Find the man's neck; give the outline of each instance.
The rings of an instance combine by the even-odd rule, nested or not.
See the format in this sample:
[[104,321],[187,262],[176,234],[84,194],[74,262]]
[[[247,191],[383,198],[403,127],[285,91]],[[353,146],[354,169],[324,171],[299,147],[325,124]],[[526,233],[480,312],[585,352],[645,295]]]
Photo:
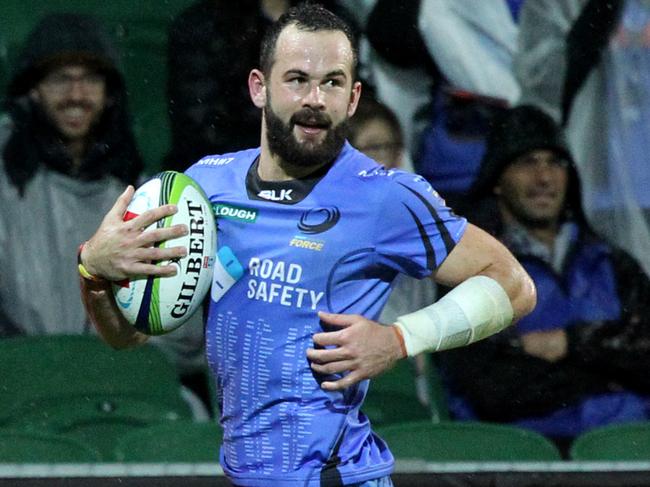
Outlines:
[[279,156],[271,154],[269,150],[263,144],[260,156],[258,168],[258,175],[261,180],[270,182],[275,181],[284,181],[303,178],[309,176],[328,164],[327,162],[317,166],[303,167],[291,165],[284,162]]
[[559,230],[557,225],[545,227],[533,227],[522,225],[530,235],[551,249],[553,248]]
[[73,140],[75,141],[70,141],[66,144],[66,148],[71,158],[72,162],[72,169],[76,172],[82,164],[83,158],[85,155],[86,148],[86,144],[85,140]]

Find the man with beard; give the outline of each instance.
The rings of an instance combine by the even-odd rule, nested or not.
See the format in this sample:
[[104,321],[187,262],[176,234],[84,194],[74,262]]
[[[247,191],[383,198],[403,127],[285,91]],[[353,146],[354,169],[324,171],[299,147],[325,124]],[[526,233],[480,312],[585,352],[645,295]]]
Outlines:
[[44,18],[28,37],[17,60],[6,98],[6,111],[0,121],[0,147],[2,158],[0,185],[0,226],[2,281],[0,288],[0,303],[6,318],[0,322],[0,335],[65,333],[70,334],[90,333],[92,329],[81,304],[78,287],[68,281],[75,278],[75,244],[97,226],[124,186],[135,182],[143,166],[127,118],[124,80],[118,69],[118,54],[96,21],[89,17],[70,14],[56,14]]
[[[25,41],[8,88],[6,112],[0,119],[0,149],[2,156],[0,184],[0,230],[2,279],[0,291],[0,337],[18,335],[95,334],[82,303],[76,279],[77,247],[98,225],[126,184],[134,184],[142,171],[142,162],[135,143],[127,110],[126,89],[117,51],[98,21],[86,15],[59,13],[44,17]],[[159,337],[154,341],[176,365],[184,383],[201,393],[200,384],[205,381],[202,327],[197,322],[197,327],[186,327],[174,337]]]
[[[583,215],[577,170],[560,129],[550,117],[536,107],[524,105],[509,110],[497,122],[489,138],[475,193],[474,208],[496,202],[496,214],[473,219],[503,241],[533,278],[538,291],[537,308],[511,329],[469,347],[440,354],[454,400],[449,402],[455,418],[507,422],[533,429],[554,439],[564,451],[575,436],[594,427],[619,422],[650,419],[650,382],[647,378],[650,353],[650,282],[639,266],[628,254],[614,247],[593,232]],[[482,381],[473,380],[480,372]]]
[[[223,155],[205,157],[187,171],[207,192],[217,213],[219,246],[233,251],[241,276],[227,291],[213,288],[206,328],[207,357],[217,381],[224,438],[220,465],[237,486],[307,486],[336,485],[390,486],[393,458],[383,441],[374,434],[360,409],[370,378],[389,368],[396,360],[422,352],[460,346],[498,331],[532,310],[536,296],[531,281],[512,255],[494,239],[451,212],[422,178],[402,171],[387,171],[345,142],[346,126],[357,105],[362,87],[355,79],[356,54],[350,28],[331,12],[310,3],[291,8],[266,34],[261,51],[260,68],[250,71],[249,89],[253,103],[262,110],[261,147]],[[151,249],[151,241],[171,239],[188,231],[182,226],[142,233],[137,230],[175,211],[169,206],[153,209],[126,223],[121,217],[134,191],[128,187],[80,253],[81,262],[90,277],[80,279],[85,302],[96,326],[113,346],[126,347],[147,339],[122,319],[111,296],[109,282],[138,274],[165,276],[174,273],[173,267],[145,263],[185,255],[185,248]],[[444,300],[400,318],[392,327],[376,322],[397,273],[433,278],[449,285],[458,285]]]

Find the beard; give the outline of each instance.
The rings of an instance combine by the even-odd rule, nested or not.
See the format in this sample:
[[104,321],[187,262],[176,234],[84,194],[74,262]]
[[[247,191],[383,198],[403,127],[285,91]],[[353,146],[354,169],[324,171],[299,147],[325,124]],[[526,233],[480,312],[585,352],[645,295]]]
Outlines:
[[506,199],[502,203],[508,210],[519,224],[529,229],[538,229],[538,230],[556,227],[561,220],[563,211],[551,212],[539,214],[527,208],[519,202],[512,202]]
[[[304,108],[292,115],[287,125],[274,113],[269,99],[264,109],[265,117],[267,141],[271,154],[279,156],[283,163],[289,166],[305,168],[318,167],[331,162],[338,156],[345,142],[349,129],[349,122],[347,118],[336,126],[332,126],[331,118],[322,112],[308,108]],[[300,143],[292,132],[296,124],[301,125],[315,126],[328,130],[324,139],[321,143],[308,142]]]

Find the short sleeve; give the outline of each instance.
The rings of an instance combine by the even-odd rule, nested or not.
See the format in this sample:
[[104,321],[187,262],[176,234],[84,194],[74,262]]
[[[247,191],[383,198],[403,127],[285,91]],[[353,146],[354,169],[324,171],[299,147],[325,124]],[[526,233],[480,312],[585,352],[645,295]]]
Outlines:
[[466,219],[455,214],[426,180],[420,176],[399,171],[388,181],[386,195],[382,203],[376,236],[376,252],[381,263],[403,273],[419,278],[428,276],[440,266],[461,238],[467,226]]

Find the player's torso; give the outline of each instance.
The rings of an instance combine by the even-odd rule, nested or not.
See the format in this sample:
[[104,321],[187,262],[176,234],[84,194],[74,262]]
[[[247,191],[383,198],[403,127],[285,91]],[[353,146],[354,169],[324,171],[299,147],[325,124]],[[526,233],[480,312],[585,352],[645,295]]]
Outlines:
[[[211,181],[221,173],[225,174],[222,180],[206,187],[218,220],[218,239],[222,265],[231,275],[221,276],[221,282],[213,284],[211,309],[206,331],[208,359],[218,378],[223,422],[225,429],[224,453],[231,470],[246,470],[254,457],[262,469],[275,467],[285,472],[307,468],[319,469],[327,460],[351,409],[357,407],[367,385],[343,393],[324,393],[318,384],[324,379],[313,374],[306,358],[306,349],[313,346],[312,335],[323,330],[316,311],[376,314],[388,292],[391,273],[374,263],[373,244],[377,213],[370,195],[364,195],[358,182],[347,184],[337,176],[336,167],[305,189],[259,187],[246,180],[246,173],[255,159],[255,153],[246,159],[221,163],[242,164],[234,171],[216,171]],[[363,425],[364,435],[369,433],[368,425]]]

